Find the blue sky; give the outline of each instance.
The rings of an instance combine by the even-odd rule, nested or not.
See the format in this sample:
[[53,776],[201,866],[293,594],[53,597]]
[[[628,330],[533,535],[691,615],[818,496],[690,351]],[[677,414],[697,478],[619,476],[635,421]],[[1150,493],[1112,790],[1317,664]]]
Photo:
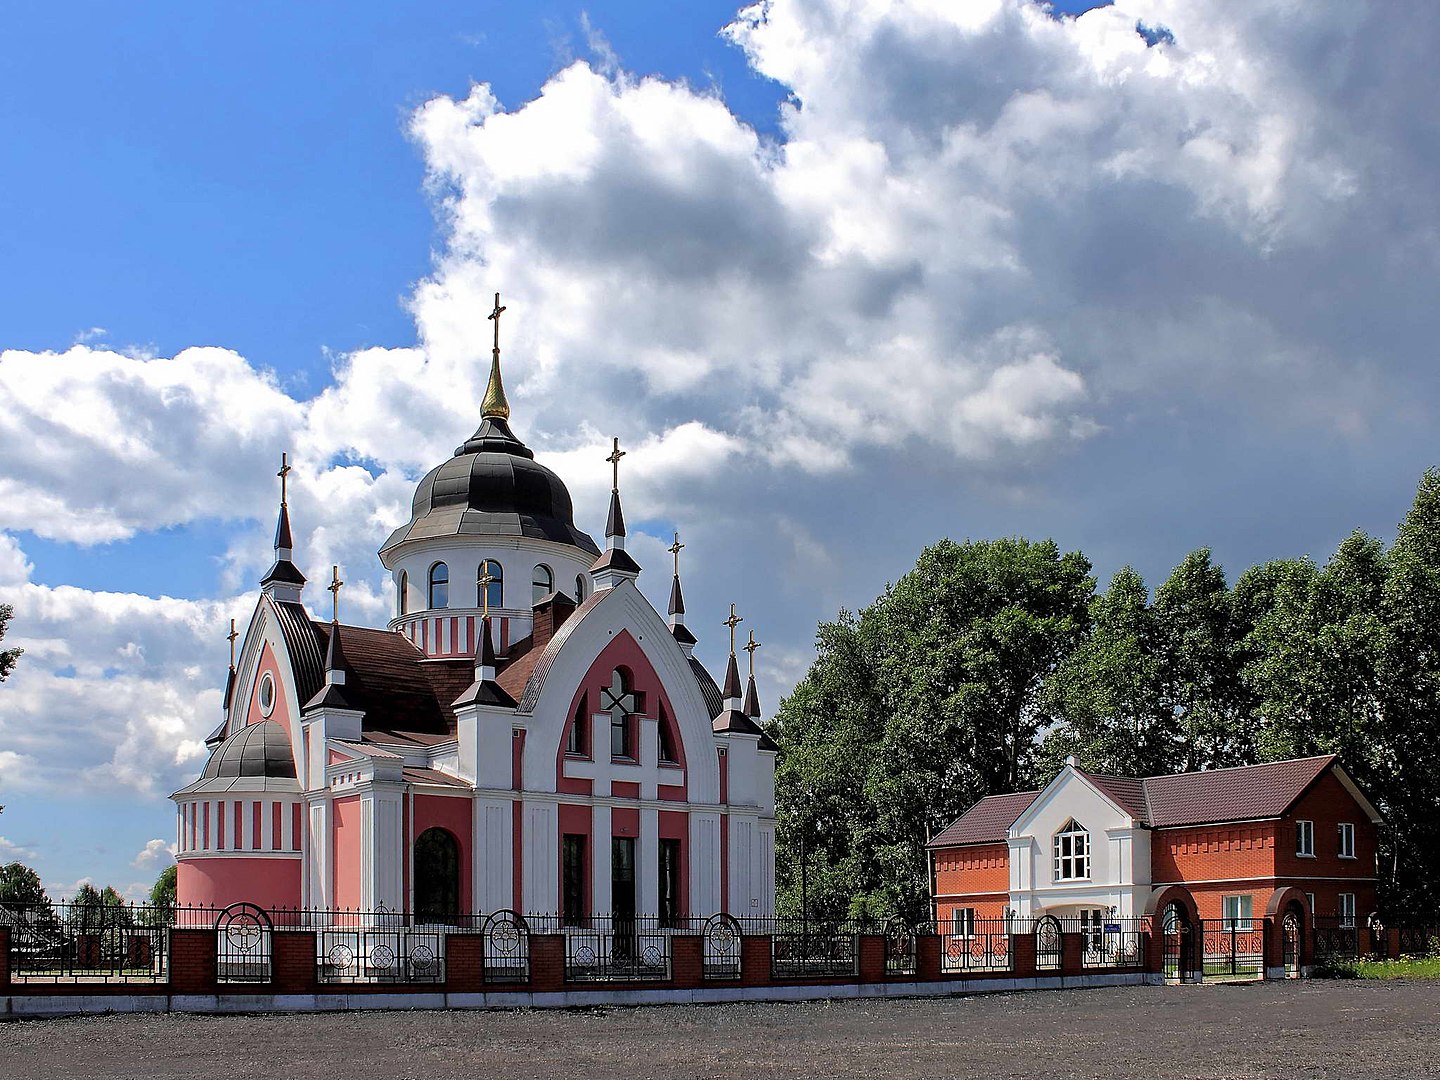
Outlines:
[[1308,553],[1322,559],[1356,526],[1389,537],[1434,451],[1438,144],[1421,103],[1434,99],[1434,17],[1422,8],[1398,38],[1380,13],[1356,4],[1132,0],[1069,19],[1016,0],[844,9],[838,0],[776,0],[769,21],[737,24],[735,3],[132,6],[13,3],[0,12],[0,250],[0,596],[19,611],[11,635],[30,651],[0,697],[0,858],[25,857],[60,891],[86,876],[135,889],[158,873],[172,821],[165,794],[199,767],[197,739],[215,723],[226,619],[247,617],[272,528],[274,458],[298,455],[296,514],[302,561],[313,577],[341,561],[356,621],[384,622],[384,585],[373,554],[425,470],[468,433],[486,354],[482,305],[499,288],[513,305],[506,356],[518,431],[570,482],[584,524],[600,529],[608,436],[633,446],[626,501],[643,563],[661,568],[671,526],[687,532],[688,590],[708,662],[721,663],[719,618],[734,599],[765,642],[762,690],[772,705],[804,669],[815,621],[868,602],[938,536],[1048,535],[1091,556],[1102,579],[1129,561],[1154,585],[1192,548],[1208,544],[1233,577],[1259,559]]

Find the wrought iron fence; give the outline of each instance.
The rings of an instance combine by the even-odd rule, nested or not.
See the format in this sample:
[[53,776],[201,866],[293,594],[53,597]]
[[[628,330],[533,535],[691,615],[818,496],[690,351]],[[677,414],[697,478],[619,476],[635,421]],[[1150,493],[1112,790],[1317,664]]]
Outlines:
[[689,920],[644,915],[588,916],[579,921],[584,925],[565,925],[557,915],[535,916],[526,917],[532,932],[563,935],[565,942],[565,980],[572,982],[626,981],[664,981],[671,977],[671,936],[677,933],[689,931]]
[[156,983],[168,979],[170,910],[163,907],[81,902],[83,903],[0,904],[0,925],[9,929],[9,967],[13,982],[82,983]]
[[1037,971],[1046,970],[1060,970],[1062,962],[1063,936],[1063,926],[1054,915],[1044,915],[1034,922],[1035,966]]
[[528,981],[530,973],[529,956],[530,927],[526,919],[513,910],[502,910],[489,915],[483,923],[482,954],[483,978],[486,983],[522,983]]
[[369,914],[362,920],[349,920],[351,924],[317,929],[317,980],[322,983],[436,983],[444,981],[446,935],[443,929],[432,925],[413,924],[410,916],[381,911]]
[[1337,916],[1315,916],[1312,921],[1313,927],[1313,954],[1315,962],[1322,965],[1329,960],[1358,960],[1363,953],[1361,931],[1353,918]]
[[268,983],[272,976],[272,925],[268,914],[256,905],[241,903],[222,909],[215,922],[217,946],[217,981],[221,983]]
[[1440,955],[1440,926],[1401,926],[1397,932],[1399,951],[1403,956],[1429,956]]
[[719,913],[706,920],[703,931],[703,978],[714,980],[734,980],[741,978],[741,963],[743,940],[742,928],[736,919],[727,914]]
[[890,919],[885,925],[885,972],[887,976],[913,975],[917,971],[917,931],[897,916]]
[[863,933],[875,933],[880,929],[872,920],[845,920],[827,921],[777,918],[757,920],[740,920],[747,934],[768,934],[771,939],[771,978],[779,979],[846,977],[859,974],[859,936]]
[[1061,921],[1066,932],[1080,935],[1082,942],[1082,966],[1086,968],[1113,968],[1142,966],[1145,962],[1145,947],[1150,927],[1150,919],[1143,917],[1110,917],[1098,922],[1066,919]]
[[984,972],[1009,971],[1013,966],[1012,924],[1002,919],[987,920],[952,920],[935,923],[934,928],[941,941],[940,964],[942,973],[949,974],[978,971]]
[[1265,957],[1266,920],[1257,919],[1200,920],[1198,932],[1202,948],[1202,970],[1205,978],[1238,979],[1257,979],[1265,977]]

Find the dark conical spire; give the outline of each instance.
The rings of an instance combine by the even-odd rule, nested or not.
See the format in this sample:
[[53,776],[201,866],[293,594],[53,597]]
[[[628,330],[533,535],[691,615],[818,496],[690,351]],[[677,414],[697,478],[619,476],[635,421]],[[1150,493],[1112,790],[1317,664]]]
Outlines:
[[[681,616],[683,621],[685,610],[680,578],[678,574],[673,578],[668,609],[668,615],[673,616]],[[672,624],[676,621],[672,619]]]
[[612,466],[612,488],[606,530],[606,550],[591,566],[590,573],[597,589],[611,588],[625,580],[633,581],[638,575],[641,568],[624,550],[626,533],[618,488],[618,470],[619,462],[626,452],[619,449],[618,438],[614,438],[612,452],[606,459]]
[[753,719],[758,719],[761,715],[755,678],[752,673],[748,679],[743,710],[745,714]]
[[326,672],[331,676],[339,675],[337,682],[341,683],[345,682],[346,660],[344,655],[338,623],[332,622],[326,656]]
[[338,622],[332,621],[329,625],[326,652],[324,683],[320,691],[305,704],[304,711],[316,709],[327,709],[357,711],[345,689],[347,678],[347,665],[341,640],[341,634]]
[[294,546],[287,503],[282,502],[279,509],[274,544],[277,553],[283,550],[287,552],[292,551]]
[[496,682],[497,672],[497,659],[491,632],[491,618],[485,615],[480,621],[475,657],[475,682],[453,703],[458,707],[480,705],[513,709],[517,706],[515,700]]
[[614,537],[626,537],[626,528],[618,490],[612,490],[610,500],[606,526],[606,535],[607,539]]
[[288,475],[292,470],[288,462],[288,454],[282,453],[282,465],[277,475],[281,481],[281,497],[274,543],[274,562],[261,581],[262,589],[275,600],[298,602],[306,580],[303,574],[293,562],[293,540],[288,509]]
[[725,677],[722,689],[722,693],[727,702],[732,701],[738,707],[742,694],[737,661],[735,656],[732,652],[728,657]]
[[481,619],[479,638],[477,645],[476,660],[477,672],[486,669],[490,671],[489,680],[494,678],[497,665],[497,659],[491,633],[491,622],[488,616]]

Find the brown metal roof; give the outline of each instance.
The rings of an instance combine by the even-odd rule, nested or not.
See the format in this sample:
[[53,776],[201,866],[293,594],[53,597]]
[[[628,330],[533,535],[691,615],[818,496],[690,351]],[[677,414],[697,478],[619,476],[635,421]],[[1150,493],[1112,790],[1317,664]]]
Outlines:
[[[353,708],[364,711],[362,724],[365,732],[383,732],[444,738],[453,737],[457,727],[452,704],[474,680],[473,660],[430,660],[403,636],[393,631],[343,625],[339,629],[344,650],[346,675],[345,692]],[[327,646],[332,623],[312,622],[321,650]]]
[[1022,813],[1031,806],[1041,792],[1031,791],[982,798],[953,823],[930,841],[928,847],[944,847],[986,843],[1005,842],[1010,828]]
[[1145,781],[1140,779],[1091,773],[1077,770],[1107,797],[1137,821],[1148,822],[1149,816],[1146,799]]

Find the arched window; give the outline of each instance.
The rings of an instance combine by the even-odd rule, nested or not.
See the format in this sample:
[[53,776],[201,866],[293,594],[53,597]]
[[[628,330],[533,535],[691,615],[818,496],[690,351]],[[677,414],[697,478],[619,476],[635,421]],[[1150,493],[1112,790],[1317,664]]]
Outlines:
[[532,606],[554,590],[554,574],[546,564],[537,564],[534,568],[532,575]]
[[588,694],[582,694],[567,736],[566,753],[583,756],[587,754],[588,740],[587,736],[589,723]]
[[437,562],[431,567],[429,575],[429,608],[448,608],[448,597],[449,577],[447,565],[443,562]]
[[672,729],[670,720],[662,704],[659,704],[657,712],[658,761],[668,763],[678,763],[679,759],[676,747],[675,733]]
[[1054,835],[1054,881],[1086,880],[1090,878],[1090,840],[1088,832],[1072,818]]
[[398,615],[402,617],[408,613],[408,573],[402,570],[399,579],[397,589],[397,607]]
[[421,833],[414,845],[415,907],[418,918],[434,920],[450,918],[458,914],[460,905],[460,880],[459,849],[455,837],[445,829],[433,827]]
[[[503,569],[500,563],[494,560],[483,560],[477,571],[477,580],[476,607],[486,607],[486,591],[488,591],[488,607],[493,610],[501,607],[503,600]],[[488,574],[490,580],[487,585],[481,584]]]
[[585,597],[584,576],[577,574],[575,581],[575,597],[577,604],[583,602]]
[[601,691],[602,708],[611,714],[611,758],[632,758],[636,757],[633,736],[633,716],[638,704],[627,673],[618,667],[613,673],[610,686]]

